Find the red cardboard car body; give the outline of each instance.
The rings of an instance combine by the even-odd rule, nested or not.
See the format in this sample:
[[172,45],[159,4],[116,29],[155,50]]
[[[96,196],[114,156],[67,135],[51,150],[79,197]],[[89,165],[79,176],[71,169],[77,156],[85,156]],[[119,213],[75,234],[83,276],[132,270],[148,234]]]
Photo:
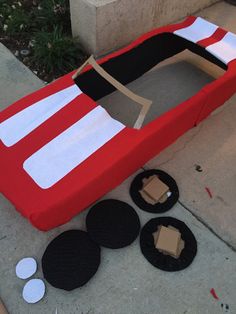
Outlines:
[[[191,16],[181,23],[156,29],[142,36],[126,47],[97,61],[101,66],[132,51],[135,53],[135,49],[158,35],[169,34],[174,38],[183,36],[185,43],[189,42],[202,54],[206,53],[208,59],[212,55],[215,62],[219,61],[221,66],[227,69],[224,75],[203,87],[197,94],[175,107],[138,130],[125,126],[113,119],[89,96],[77,86],[72,78],[73,72],[68,74],[39,90],[19,100],[0,113],[0,191],[13,203],[17,210],[37,228],[45,231],[65,223],[119,184],[129,176],[188,130],[199,123],[236,92],[236,36],[220,28],[199,18]],[[89,65],[80,76],[81,82],[87,73],[92,70]],[[206,32],[199,27],[198,23],[206,25]],[[59,106],[54,110],[53,101]],[[80,149],[85,146],[85,152]]]

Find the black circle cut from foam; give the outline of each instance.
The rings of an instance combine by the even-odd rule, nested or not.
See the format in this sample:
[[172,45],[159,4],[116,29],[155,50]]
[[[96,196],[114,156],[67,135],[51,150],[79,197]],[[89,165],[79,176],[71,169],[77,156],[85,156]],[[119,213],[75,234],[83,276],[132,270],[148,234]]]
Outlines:
[[130,245],[137,237],[139,233],[140,229],[140,223],[139,218],[135,210],[128,204],[124,202],[117,200],[111,199],[107,199],[109,200],[104,200],[94,205],[90,210],[86,218],[87,230],[92,240],[102,246],[107,248],[116,249],[124,247]]
[[[145,224],[141,231],[140,238],[140,247],[143,254],[148,261],[154,266],[164,271],[170,271],[168,272],[178,271],[182,270],[188,267],[192,262],[197,252],[197,242],[191,230],[187,227],[185,223],[177,219],[170,217],[161,217],[152,219]],[[170,225],[178,229],[181,234],[181,238],[185,241],[185,246],[180,255],[177,259],[169,255],[165,255],[155,248],[153,234],[157,229],[161,225],[168,227]]]
[[[137,206],[141,209],[148,212],[155,213],[162,213],[167,211],[171,209],[178,200],[179,196],[179,190],[177,185],[174,179],[164,171],[153,169],[151,169],[143,172],[137,175],[132,182],[130,188],[130,194],[132,199]],[[153,175],[157,175],[161,181],[165,183],[169,188],[171,194],[164,203],[157,203],[153,205],[146,202],[139,192],[142,189],[143,185],[143,180],[144,178],[148,178]]]
[[96,272],[100,264],[100,247],[91,240],[87,232],[79,230],[70,230],[62,233],[49,243],[42,257],[42,268],[44,277],[52,286],[69,291],[82,286],[90,280]]

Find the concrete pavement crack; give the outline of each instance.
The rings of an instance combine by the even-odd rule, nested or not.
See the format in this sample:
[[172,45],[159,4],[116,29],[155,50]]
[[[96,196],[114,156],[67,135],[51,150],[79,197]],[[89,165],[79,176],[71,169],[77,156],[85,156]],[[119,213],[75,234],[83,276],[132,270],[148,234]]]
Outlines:
[[225,240],[216,233],[213,228],[200,217],[194,213],[191,209],[184,204],[183,205],[182,201],[178,200],[178,203],[191,214],[196,219],[202,224],[212,233],[222,242],[228,246],[232,251],[236,252],[236,248],[235,248]]

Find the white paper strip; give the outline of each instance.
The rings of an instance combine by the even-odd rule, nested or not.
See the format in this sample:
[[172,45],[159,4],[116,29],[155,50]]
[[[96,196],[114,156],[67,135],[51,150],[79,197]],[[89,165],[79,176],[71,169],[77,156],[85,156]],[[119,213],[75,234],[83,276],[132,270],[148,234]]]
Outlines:
[[111,118],[104,108],[98,106],[81,119],[36,152],[25,161],[23,167],[25,170],[40,187],[44,189],[51,187],[101,147],[121,131],[125,126],[121,123]]
[[208,51],[224,63],[227,64],[231,61],[235,59],[236,59],[236,35],[230,32],[228,32],[221,40],[207,47],[206,50]]
[[9,147],[15,144],[52,116],[75,98],[82,93],[80,89],[75,84],[71,86],[58,92],[51,95],[35,103],[21,111],[4,121],[0,125],[0,140],[8,147]]
[[173,33],[179,36],[191,41],[195,43],[201,40],[209,37],[215,32],[218,27],[214,24],[207,21],[199,17],[193,22],[193,24],[185,28],[179,29]]

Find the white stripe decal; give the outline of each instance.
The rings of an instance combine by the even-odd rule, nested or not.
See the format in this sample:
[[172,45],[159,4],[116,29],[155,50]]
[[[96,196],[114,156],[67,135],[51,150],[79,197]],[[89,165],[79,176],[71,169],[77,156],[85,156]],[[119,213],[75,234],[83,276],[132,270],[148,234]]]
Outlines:
[[235,59],[236,59],[236,35],[230,32],[228,32],[221,40],[213,44],[208,46],[206,49],[208,51],[224,63],[227,64],[231,61]]
[[82,93],[80,89],[75,84],[62,90],[47,97],[35,103],[14,115],[4,121],[0,125],[0,138],[5,146],[9,147],[15,144],[52,116],[75,98]]
[[215,31],[219,27],[199,17],[191,24],[191,25],[185,28],[180,29],[174,32],[174,34],[175,34],[186,39],[191,41],[195,43],[201,40],[210,37]]
[[41,188],[46,189],[52,186],[60,180],[81,163],[121,131],[125,126],[121,123],[115,120],[100,106],[98,106],[70,127],[28,158],[24,163],[23,168]]

